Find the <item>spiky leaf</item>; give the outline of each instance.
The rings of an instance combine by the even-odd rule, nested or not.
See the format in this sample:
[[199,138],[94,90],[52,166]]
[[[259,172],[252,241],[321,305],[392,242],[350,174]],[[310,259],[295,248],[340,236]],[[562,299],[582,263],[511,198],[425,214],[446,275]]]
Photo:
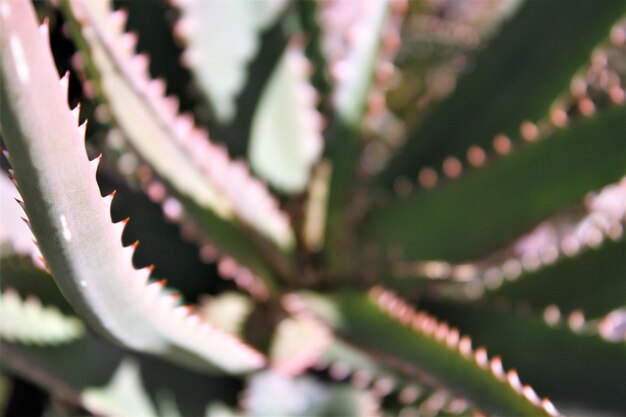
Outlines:
[[566,129],[557,131],[545,140],[527,145],[508,156],[494,161],[490,165],[466,174],[463,178],[430,190],[422,190],[405,199],[399,199],[373,212],[364,226],[365,237],[374,243],[400,248],[406,259],[442,259],[458,261],[480,256],[503,245],[562,207],[582,199],[587,192],[597,189],[622,177],[625,171],[623,156],[614,150],[623,146],[624,128],[623,121],[626,116],[626,106],[616,106],[599,115],[581,121]]
[[511,20],[503,25],[499,34],[477,58],[477,66],[458,82],[455,92],[443,103],[435,109],[409,137],[406,145],[389,164],[381,179],[389,187],[400,174],[415,179],[420,169],[430,164],[438,167],[447,156],[454,156],[463,160],[469,147],[475,145],[489,149],[496,133],[515,138],[522,122],[527,120],[536,123],[547,114],[550,107],[559,94],[567,88],[574,73],[585,63],[594,47],[609,34],[610,25],[626,12],[626,3],[621,0],[596,2],[592,0],[569,1],[563,0],[544,1],[527,1]]
[[148,284],[149,269],[135,270],[131,261],[133,249],[121,247],[122,223],[112,224],[110,216],[110,200],[101,198],[95,176],[96,163],[89,163],[84,146],[84,130],[77,127],[77,112],[69,111],[66,101],[66,92],[59,81],[48,43],[47,25],[38,29],[33,7],[29,2],[3,2],[2,7],[0,41],[9,48],[2,48],[1,85],[1,131],[10,153],[10,157],[34,234],[59,287],[81,317],[100,333],[121,344],[139,350],[162,355],[204,368],[218,366],[235,373],[259,367],[263,362],[262,356],[232,337],[217,331],[207,324],[200,330],[197,319],[189,319],[184,310],[175,310],[173,297],[160,295],[161,284]]
[[[555,411],[547,401],[541,401],[530,387],[522,387],[515,372],[504,373],[499,359],[495,358],[489,361],[484,349],[472,350],[469,338],[459,338],[459,332],[442,325],[427,315],[414,312],[410,307],[389,293],[377,289],[370,292],[370,298],[355,294],[343,294],[330,297],[324,297],[308,293],[302,296],[303,302],[321,319],[335,328],[340,336],[373,354],[378,360],[402,373],[426,380],[430,378],[457,394],[466,397],[483,410],[498,415],[534,416],[545,415],[554,415]],[[371,338],[372,332],[376,332],[377,338]]]

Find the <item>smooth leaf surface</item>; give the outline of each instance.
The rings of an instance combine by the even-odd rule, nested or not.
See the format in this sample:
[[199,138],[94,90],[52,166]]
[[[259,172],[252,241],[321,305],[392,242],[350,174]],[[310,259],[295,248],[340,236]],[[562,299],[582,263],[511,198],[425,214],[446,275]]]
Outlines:
[[509,156],[494,161],[489,165],[469,173],[460,179],[430,190],[420,191],[407,198],[395,200],[388,205],[372,212],[363,227],[363,236],[372,243],[402,249],[405,259],[443,259],[451,261],[461,261],[481,256],[505,244],[557,210],[582,199],[586,193],[618,180],[626,171],[623,155],[615,149],[622,149],[625,130],[626,107],[616,106],[603,113],[581,121],[564,130],[559,130],[543,141],[526,145]]
[[607,314],[613,309],[626,304],[626,263],[623,258],[626,253],[626,241],[622,239],[616,242],[608,240],[599,248],[588,248],[582,253],[572,258],[563,257],[556,264],[542,268],[538,271],[524,274],[517,280],[505,283],[495,291],[489,291],[485,294],[487,302],[501,300],[505,300],[514,304],[520,302],[541,311],[547,306],[556,305],[565,314],[577,309],[582,310],[586,316],[592,318]]

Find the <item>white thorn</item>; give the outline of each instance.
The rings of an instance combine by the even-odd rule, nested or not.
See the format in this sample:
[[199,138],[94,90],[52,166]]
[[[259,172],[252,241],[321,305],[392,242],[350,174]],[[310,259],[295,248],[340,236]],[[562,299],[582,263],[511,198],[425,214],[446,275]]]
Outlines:
[[522,391],[522,385],[518,375],[516,371],[514,370],[510,370],[506,375],[508,381],[510,385],[515,391],[520,392]]
[[109,20],[111,24],[114,28],[117,33],[120,33],[124,31],[127,22],[128,16],[128,12],[122,8],[118,10],[114,11],[109,14]]
[[69,88],[69,81],[70,75],[69,71],[66,71],[64,75],[61,77],[59,81],[61,86],[62,91],[66,98],[67,100]]
[[475,360],[479,367],[484,368],[482,369],[487,368],[488,364],[489,364],[486,350],[482,347],[481,347],[476,350],[474,357],[475,355]]
[[99,165],[102,159],[102,154],[101,154],[97,156],[97,157],[90,161],[89,162],[92,169],[93,174],[95,175],[97,171]]
[[541,401],[540,399],[532,388],[528,385],[527,385],[523,387],[522,392],[525,397],[532,403],[537,406],[541,405]]
[[460,340],[458,346],[458,348],[460,352],[464,357],[468,358],[471,356],[472,352],[471,339],[467,336],[463,336]]
[[492,373],[499,379],[504,381],[505,375],[500,357],[495,356],[490,362],[490,366]]
[[551,416],[558,417],[560,414],[556,408],[552,403],[551,401],[546,398],[542,400],[541,404],[545,411]]
[[38,28],[39,33],[43,42],[47,45],[49,46],[50,42],[49,31],[49,22],[48,18],[45,18]]

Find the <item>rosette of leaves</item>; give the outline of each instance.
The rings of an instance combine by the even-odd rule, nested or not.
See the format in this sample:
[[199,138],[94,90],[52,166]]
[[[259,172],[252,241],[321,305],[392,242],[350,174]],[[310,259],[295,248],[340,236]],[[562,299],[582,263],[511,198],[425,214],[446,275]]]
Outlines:
[[27,408],[48,415],[191,416],[447,416],[452,415],[551,416],[582,413],[617,415],[624,410],[626,309],[624,260],[626,23],[624,1],[347,1],[291,2],[281,0],[214,2],[191,0],[115,3],[109,1],[63,0],[52,3],[0,0],[0,130],[3,141],[0,328],[2,371],[0,403],[7,415],[19,415]]

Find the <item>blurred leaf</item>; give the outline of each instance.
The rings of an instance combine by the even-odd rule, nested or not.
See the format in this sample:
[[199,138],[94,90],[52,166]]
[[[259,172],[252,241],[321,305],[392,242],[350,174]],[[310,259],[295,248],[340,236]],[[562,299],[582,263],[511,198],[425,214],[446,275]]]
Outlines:
[[248,154],[251,165],[255,172],[279,190],[290,194],[302,192],[308,184],[312,167],[320,155],[323,145],[323,139],[321,133],[321,117],[316,111],[317,94],[309,82],[308,75],[308,63],[299,45],[294,43],[288,46],[261,95],[253,120]]
[[401,301],[386,293],[376,294],[372,291],[370,297],[354,294],[344,294],[325,297],[310,293],[302,294],[302,300],[320,319],[335,329],[340,337],[367,351],[380,362],[419,381],[424,380],[443,385],[454,394],[466,397],[484,411],[499,415],[533,416],[550,415],[539,404],[535,404],[524,397],[521,391],[521,385],[517,388],[507,383],[504,374],[498,375],[492,371],[486,355],[482,364],[475,358],[470,345],[468,351],[458,339],[451,346],[447,341],[450,331],[447,327],[441,336],[434,336],[439,324],[433,319],[413,312]]
[[548,395],[555,401],[560,400],[590,405],[601,409],[618,411],[626,409],[626,397],[622,396],[626,380],[626,348],[624,343],[610,343],[595,335],[576,334],[563,323],[550,327],[541,317],[511,313],[497,312],[486,308],[437,303],[423,306],[462,330],[471,334],[477,345],[484,345],[494,352],[503,355],[503,360],[507,367],[513,367],[538,390]]
[[618,180],[626,171],[623,156],[614,150],[623,148],[625,107],[617,106],[596,116],[582,120],[566,129],[557,131],[545,140],[527,145],[508,156],[494,161],[485,167],[467,173],[457,181],[447,183],[430,190],[421,190],[408,198],[394,200],[389,205],[372,211],[363,226],[363,236],[371,242],[384,246],[400,248],[405,259],[443,259],[456,262],[478,257],[505,244],[557,210],[582,199],[586,193]]
[[556,264],[523,275],[515,281],[505,283],[497,289],[486,293],[486,301],[507,300],[514,303],[521,302],[530,307],[541,309],[554,304],[565,313],[581,308],[588,317],[597,317],[609,313],[612,309],[626,304],[626,263],[623,258],[626,253],[626,240],[622,239],[616,242],[607,239],[599,249],[590,248],[572,258],[561,257]]
[[240,334],[243,326],[247,318],[252,311],[254,307],[252,300],[247,296],[236,292],[224,292],[219,295],[202,300],[199,312],[205,319],[219,329],[232,334]]
[[27,296],[23,300],[15,290],[3,290],[0,296],[0,337],[11,342],[46,346],[67,343],[81,337],[84,333],[84,326],[78,318],[62,314],[55,306],[43,306],[40,300],[31,296]]
[[520,124],[526,120],[536,122],[547,114],[550,107],[559,94],[567,88],[574,73],[587,61],[592,50],[609,32],[610,25],[626,12],[626,3],[622,0],[597,1],[591,0],[548,0],[544,1],[526,1],[515,15],[501,27],[500,33],[477,58],[476,68],[460,79],[455,91],[440,105],[409,135],[407,143],[389,163],[380,180],[389,187],[400,174],[415,179],[420,169],[428,165],[439,167],[445,157],[455,156],[463,160],[471,144],[490,149],[494,135],[500,133],[517,138]]
[[176,27],[177,34],[185,39],[187,46],[184,59],[193,72],[197,82],[211,103],[217,117],[223,123],[228,123],[234,118],[237,110],[235,104],[236,98],[245,84],[247,76],[247,67],[259,48],[258,40],[260,32],[268,27],[280,14],[288,2],[281,0],[241,1],[185,1],[175,0],[174,3],[180,8],[182,16]]
[[86,407],[97,414],[119,417],[156,417],[157,413],[154,405],[150,399],[141,381],[141,375],[138,364],[133,359],[124,359],[118,366],[111,379],[106,386],[100,387],[88,387],[83,390],[81,394],[82,400]]

